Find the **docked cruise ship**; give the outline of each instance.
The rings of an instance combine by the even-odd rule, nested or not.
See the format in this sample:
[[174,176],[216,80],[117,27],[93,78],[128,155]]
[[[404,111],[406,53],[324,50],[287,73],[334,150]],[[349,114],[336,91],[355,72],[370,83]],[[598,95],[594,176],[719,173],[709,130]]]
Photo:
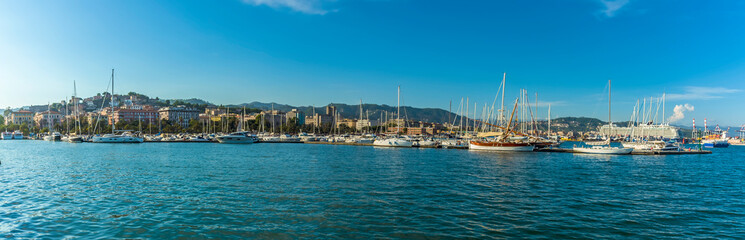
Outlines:
[[653,138],[676,139],[680,139],[680,129],[676,127],[665,124],[659,124],[655,125],[651,124],[640,124],[636,126],[624,127],[615,125],[611,128],[607,125],[601,126],[600,133],[607,136],[630,136],[634,138]]

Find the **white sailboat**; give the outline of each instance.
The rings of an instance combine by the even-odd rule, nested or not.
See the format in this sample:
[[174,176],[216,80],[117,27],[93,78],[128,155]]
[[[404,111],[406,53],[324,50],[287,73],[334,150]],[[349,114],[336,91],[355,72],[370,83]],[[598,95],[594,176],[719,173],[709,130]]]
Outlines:
[[[581,147],[574,147],[573,150],[576,153],[601,154],[619,155],[624,154],[630,154],[634,148],[618,147],[611,147],[611,138],[610,133],[613,131],[609,131],[606,142],[602,142],[602,145],[586,144],[589,146]],[[608,83],[609,105],[609,129],[612,129],[611,111],[611,82],[609,79]]]
[[96,143],[140,143],[144,142],[144,139],[140,137],[134,135],[129,132],[124,132],[120,135],[115,134],[116,132],[113,116],[114,106],[114,69],[112,69],[111,82],[112,86],[111,97],[111,113],[112,115],[108,117],[112,123],[112,134],[106,134],[102,136],[96,136],[91,139],[91,142]]
[[[412,147],[414,142],[396,136],[396,137],[375,140],[373,143],[373,146],[384,147]],[[398,133],[401,127],[397,124],[401,124],[400,117],[400,86],[398,86],[397,115],[396,125],[397,131]]]
[[74,88],[73,99],[72,99],[74,103],[73,107],[73,111],[75,122],[75,126],[73,126],[75,129],[75,134],[69,134],[68,132],[68,136],[64,138],[64,141],[72,143],[79,143],[83,142],[83,137],[79,134],[82,132],[81,129],[80,122],[78,118],[79,116],[77,96],[76,88],[76,84],[74,81]]

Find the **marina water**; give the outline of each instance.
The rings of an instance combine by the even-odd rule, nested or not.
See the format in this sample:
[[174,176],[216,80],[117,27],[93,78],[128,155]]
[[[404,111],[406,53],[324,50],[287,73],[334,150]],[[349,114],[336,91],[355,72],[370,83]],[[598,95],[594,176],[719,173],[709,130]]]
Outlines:
[[37,141],[1,141],[0,148],[0,238],[233,238],[510,238],[517,237],[540,238],[689,238],[694,237],[745,238],[745,148],[714,149],[714,154],[670,156],[598,156],[561,153],[491,153],[442,149],[396,149],[350,146],[303,144],[267,144],[233,145],[188,143],[104,144],[77,144]]

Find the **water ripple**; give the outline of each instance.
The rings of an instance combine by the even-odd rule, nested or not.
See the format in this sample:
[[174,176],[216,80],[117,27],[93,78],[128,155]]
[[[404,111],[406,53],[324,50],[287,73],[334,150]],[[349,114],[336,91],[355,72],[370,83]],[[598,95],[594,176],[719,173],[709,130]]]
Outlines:
[[462,238],[487,239],[518,238],[745,238],[745,177],[744,149],[724,149],[711,155],[679,156],[595,156],[552,153],[489,153],[435,149],[395,149],[343,146],[291,144],[222,145],[218,144],[155,144],[121,145],[52,143],[37,141],[2,141],[0,147],[0,238],[250,238],[279,239],[312,238],[411,238],[415,239]]

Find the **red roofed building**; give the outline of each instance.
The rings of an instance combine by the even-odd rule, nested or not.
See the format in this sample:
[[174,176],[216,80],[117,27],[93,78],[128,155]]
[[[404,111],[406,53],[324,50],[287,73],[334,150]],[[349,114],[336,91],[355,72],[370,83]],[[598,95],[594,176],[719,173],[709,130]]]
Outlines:
[[113,114],[109,119],[110,125],[112,122],[115,124],[121,121],[130,122],[138,121],[151,122],[158,122],[158,112],[154,110],[134,109],[121,109],[116,109]]
[[51,125],[59,124],[61,121],[63,117],[63,115],[58,112],[54,111],[44,111],[42,112],[37,112],[34,117],[34,121],[37,126],[42,128]]

